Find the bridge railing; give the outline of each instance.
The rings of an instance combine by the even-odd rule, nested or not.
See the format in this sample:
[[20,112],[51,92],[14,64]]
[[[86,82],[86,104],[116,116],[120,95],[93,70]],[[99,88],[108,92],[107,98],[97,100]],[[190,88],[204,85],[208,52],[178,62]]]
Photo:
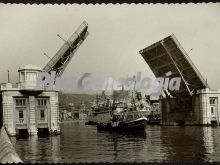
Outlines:
[[13,148],[13,144],[12,144],[4,127],[2,127],[0,131],[0,163],[22,163],[22,161],[16,152],[14,146]]

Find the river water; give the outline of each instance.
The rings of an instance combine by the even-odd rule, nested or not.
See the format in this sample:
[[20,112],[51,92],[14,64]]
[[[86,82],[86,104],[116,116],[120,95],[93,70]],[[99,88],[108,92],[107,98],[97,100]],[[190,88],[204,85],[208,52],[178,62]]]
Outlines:
[[82,122],[69,122],[60,124],[62,133],[61,135],[45,138],[29,137],[29,139],[22,139],[16,140],[16,138],[11,138],[18,154],[24,162],[52,162],[56,163],[61,162],[122,162],[133,161],[137,162],[162,161],[190,161],[194,160],[207,161],[220,161],[220,127],[209,127],[187,126],[183,127],[175,126],[147,126],[145,133],[137,134],[125,134],[102,132],[97,132],[96,127],[94,126],[87,126]]

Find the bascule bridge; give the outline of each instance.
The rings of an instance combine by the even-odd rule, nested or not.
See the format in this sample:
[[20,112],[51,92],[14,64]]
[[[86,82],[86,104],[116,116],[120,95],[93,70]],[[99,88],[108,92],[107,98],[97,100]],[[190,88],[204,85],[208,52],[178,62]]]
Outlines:
[[[161,123],[165,125],[183,124],[187,125],[200,125],[219,124],[220,118],[220,104],[218,103],[220,99],[220,90],[211,90],[207,82],[202,76],[187,54],[178,41],[176,37],[173,34],[169,36],[139,51],[139,52],[147,63],[152,71],[156,77],[164,77],[168,78],[179,77],[181,78],[180,89],[176,91],[164,90],[165,97],[161,96],[160,100],[161,116]],[[167,77],[166,73],[171,72],[172,74]]]

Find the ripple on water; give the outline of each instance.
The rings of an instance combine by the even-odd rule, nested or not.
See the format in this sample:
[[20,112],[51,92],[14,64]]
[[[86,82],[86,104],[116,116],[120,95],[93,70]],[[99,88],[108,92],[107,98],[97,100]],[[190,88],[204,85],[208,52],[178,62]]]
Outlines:
[[182,127],[162,126],[164,127],[156,126],[147,126],[146,130],[146,134],[126,134],[99,132],[98,133],[95,126],[86,126],[81,122],[76,122],[72,123],[66,123],[61,125],[62,134],[58,136],[46,138],[41,138],[31,137],[27,139],[17,140],[12,137],[12,141],[19,155],[24,162],[93,162],[119,162],[136,161],[143,162],[155,161],[198,160],[220,161],[220,128],[202,127]]

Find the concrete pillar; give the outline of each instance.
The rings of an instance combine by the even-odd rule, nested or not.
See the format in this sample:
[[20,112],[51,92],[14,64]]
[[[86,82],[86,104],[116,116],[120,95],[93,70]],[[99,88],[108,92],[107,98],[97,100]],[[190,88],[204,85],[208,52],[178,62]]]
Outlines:
[[162,98],[159,99],[159,103],[160,115],[160,123],[162,124],[163,123],[163,119],[164,117],[162,111]]
[[3,102],[2,98],[2,94],[0,91],[0,129],[3,125],[3,105],[2,100]]
[[207,113],[208,109],[208,106],[209,100],[208,96],[206,92],[208,91],[204,90],[204,93],[200,94],[200,102],[201,114],[202,120],[201,124],[205,125],[210,124],[208,121],[208,111]]
[[6,128],[10,136],[14,136],[16,135],[15,126],[15,119],[16,117],[14,113],[14,101],[11,93],[9,92],[4,92],[3,95],[3,103],[2,101],[3,107],[3,124]]
[[220,97],[217,97],[217,117],[218,123],[220,126]]
[[37,135],[37,123],[35,122],[37,122],[36,118],[37,120],[36,112],[36,108],[35,97],[33,96],[29,96],[29,134],[32,135]]
[[59,121],[59,113],[58,98],[58,93],[56,92],[52,92],[50,96],[50,119],[49,117],[50,123],[50,130],[60,132]]
[[192,101],[193,115],[193,120],[195,124],[201,124],[201,117],[202,113],[200,107],[200,94],[196,94],[195,96],[194,94]]
[[199,96],[200,111],[200,124],[203,124],[201,125],[205,124],[205,115],[206,117],[205,112],[205,107],[204,96],[202,95],[205,95],[201,93]]

